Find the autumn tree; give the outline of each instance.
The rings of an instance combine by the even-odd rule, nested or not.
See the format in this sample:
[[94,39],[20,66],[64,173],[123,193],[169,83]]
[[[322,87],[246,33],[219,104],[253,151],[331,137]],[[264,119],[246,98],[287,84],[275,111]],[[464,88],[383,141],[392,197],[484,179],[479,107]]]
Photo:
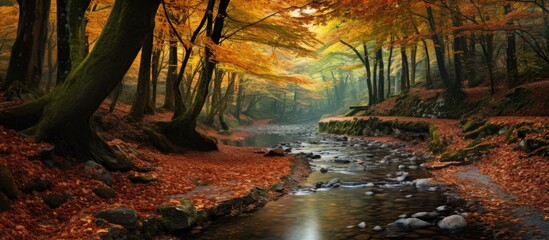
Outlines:
[[82,160],[94,159],[110,169],[121,170],[132,168],[132,164],[116,153],[98,137],[90,125],[90,118],[107,96],[121,80],[141,48],[145,39],[152,29],[152,25],[159,1],[151,1],[137,2],[129,0],[116,0],[106,25],[103,30],[92,51],[82,62],[67,78],[65,82],[50,93],[28,103],[6,109],[0,113],[0,123],[7,127],[23,131],[34,137],[36,141],[45,141],[55,144],[57,152],[64,154],[72,154]]

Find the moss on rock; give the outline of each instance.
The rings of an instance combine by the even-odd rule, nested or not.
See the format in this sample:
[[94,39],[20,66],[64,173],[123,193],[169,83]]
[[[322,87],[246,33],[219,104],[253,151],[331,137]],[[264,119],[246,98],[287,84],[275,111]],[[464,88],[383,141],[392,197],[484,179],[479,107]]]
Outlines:
[[178,232],[190,228],[196,222],[198,215],[192,203],[187,199],[180,199],[180,205],[176,206],[170,205],[164,205],[160,206],[158,210],[160,215],[161,215],[160,222],[163,228],[168,232]]
[[116,197],[116,193],[112,188],[103,186],[101,186],[92,190],[98,196],[104,199],[108,199]]
[[158,181],[158,179],[154,177],[150,176],[146,176],[142,175],[137,176],[133,174],[132,174],[128,176],[128,179],[133,183],[141,183],[145,184]]
[[18,195],[18,189],[16,185],[12,174],[10,170],[7,166],[0,166],[0,192],[6,195],[9,199],[13,200],[17,199]]
[[42,197],[43,201],[51,208],[56,208],[60,206],[65,203],[68,199],[65,195],[53,193]]

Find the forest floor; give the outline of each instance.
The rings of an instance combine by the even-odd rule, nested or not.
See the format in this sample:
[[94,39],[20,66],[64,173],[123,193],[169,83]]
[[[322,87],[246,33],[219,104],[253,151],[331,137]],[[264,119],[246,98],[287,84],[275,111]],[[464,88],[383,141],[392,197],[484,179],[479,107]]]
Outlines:
[[[98,133],[107,136],[109,145],[128,150],[139,166],[153,167],[154,171],[148,173],[128,172],[111,172],[112,183],[111,187],[115,193],[114,198],[103,199],[93,192],[99,187],[108,187],[105,183],[96,179],[84,170],[84,163],[73,159],[55,157],[52,162],[56,167],[48,166],[48,162],[41,159],[41,151],[48,148],[48,143],[34,143],[32,139],[13,131],[0,127],[0,167],[7,167],[11,172],[18,188],[23,189],[38,179],[52,183],[43,190],[19,192],[16,200],[11,200],[11,210],[0,213],[0,239],[90,239],[105,233],[112,224],[100,225],[96,224],[92,215],[96,211],[125,206],[135,210],[140,219],[157,214],[158,206],[165,204],[179,204],[179,198],[184,197],[191,201],[197,210],[210,209],[221,202],[246,196],[257,187],[264,189],[268,194],[267,199],[276,197],[289,189],[287,185],[283,191],[268,191],[274,183],[286,184],[281,181],[281,177],[290,175],[297,160],[287,156],[265,157],[263,148],[235,147],[218,144],[219,151],[203,152],[190,151],[180,154],[164,154],[146,145],[139,143],[138,138],[125,138],[139,129],[140,125],[126,123],[123,119],[129,109],[127,105],[121,104],[110,117],[103,117],[103,130]],[[200,126],[201,131],[221,139],[226,138],[236,140],[247,137],[243,133],[227,136],[205,126]],[[129,175],[153,177],[157,180],[148,184],[130,182]],[[164,112],[147,118],[146,122],[170,119],[172,113]],[[52,196],[60,196],[64,199],[58,207],[52,207],[44,202]],[[98,112],[106,112],[107,102]],[[303,176],[308,174],[304,169],[298,175]],[[256,208],[252,204],[245,208]],[[114,125],[116,119],[121,120]]]

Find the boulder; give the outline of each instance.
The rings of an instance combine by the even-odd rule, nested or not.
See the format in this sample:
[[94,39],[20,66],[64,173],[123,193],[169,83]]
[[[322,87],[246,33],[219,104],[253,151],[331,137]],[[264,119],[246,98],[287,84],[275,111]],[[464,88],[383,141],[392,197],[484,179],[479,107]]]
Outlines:
[[5,194],[1,193],[0,194],[0,212],[2,212],[11,210],[11,203],[9,199]]
[[166,231],[171,232],[178,232],[187,229],[192,226],[195,222],[197,218],[197,213],[194,207],[190,201],[186,199],[182,199],[180,202],[180,205],[176,206],[168,205],[163,205],[159,207],[159,213],[161,216],[160,221],[161,225]]
[[323,173],[327,173],[328,171],[328,169],[323,167],[321,169],[320,167],[320,172]]
[[85,172],[91,175],[91,177],[104,183],[108,185],[108,186],[112,186],[112,182],[113,182],[112,178],[110,174],[103,166],[99,164],[94,161],[87,161],[84,166],[84,168]]
[[329,181],[329,182],[325,184],[328,187],[334,187],[335,185],[340,183],[342,181],[339,178],[335,178]]
[[52,189],[53,185],[50,179],[46,178],[37,177],[34,177],[20,190],[24,193],[30,194],[34,191],[41,192]]
[[133,183],[140,183],[145,184],[158,181],[158,179],[154,177],[150,176],[140,175],[137,176],[133,174],[130,174],[128,177],[129,181]]
[[97,218],[101,218],[111,223],[120,225],[130,230],[135,229],[137,225],[138,218],[137,213],[133,209],[126,207],[120,207],[111,209],[108,210],[95,212],[93,215]]
[[416,187],[418,188],[427,189],[433,187],[437,185],[437,182],[432,178],[426,178],[422,179],[418,179],[414,181]]
[[53,193],[42,197],[43,201],[51,208],[56,208],[60,206],[65,203],[68,199],[68,197],[62,194],[59,194]]
[[459,215],[453,215],[446,217],[437,223],[438,227],[444,230],[451,232],[458,232],[464,230],[467,226],[468,225],[467,221],[463,216]]
[[365,167],[362,165],[358,163],[352,163],[346,170],[346,171],[351,172],[360,172],[365,171]]
[[346,159],[334,159],[333,161],[334,163],[343,164],[347,164],[351,162],[350,160]]
[[12,174],[9,168],[5,166],[0,166],[0,192],[4,194],[10,199],[13,200],[17,199],[18,195],[18,189],[16,185]]
[[267,152],[264,156],[268,157],[281,156],[285,156],[285,154],[284,150],[279,148],[274,148],[276,149],[272,149]]
[[98,196],[104,199],[108,199],[116,197],[116,193],[112,188],[103,186],[101,186],[92,190]]
[[268,189],[271,191],[279,192],[283,192],[284,190],[284,186],[280,183],[277,182],[277,183],[272,184],[270,188]]
[[401,230],[405,231],[409,231],[425,227],[432,225],[431,223],[427,222],[424,221],[417,218],[402,218],[388,225],[397,227]]
[[143,235],[144,239],[151,239],[155,236],[157,235],[159,227],[159,223],[156,217],[154,216],[148,216],[142,221],[141,226],[141,231]]

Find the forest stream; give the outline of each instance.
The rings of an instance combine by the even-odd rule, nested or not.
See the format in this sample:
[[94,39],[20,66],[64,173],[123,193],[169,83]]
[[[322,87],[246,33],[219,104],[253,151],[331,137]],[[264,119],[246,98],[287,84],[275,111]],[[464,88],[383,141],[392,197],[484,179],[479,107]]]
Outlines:
[[[436,223],[448,215],[466,215],[467,211],[462,200],[448,187],[435,184],[431,181],[421,180],[430,177],[429,172],[421,168],[421,162],[430,156],[415,153],[403,145],[389,144],[367,140],[318,134],[313,124],[306,125],[267,125],[245,130],[255,133],[254,137],[241,142],[231,143],[238,145],[264,147],[280,147],[293,154],[308,154],[313,172],[302,184],[300,188],[276,201],[269,203],[264,207],[253,213],[230,218],[225,218],[215,222],[199,238],[204,239],[380,239],[384,238],[439,239],[477,239],[482,236],[480,227],[470,222],[466,229],[457,233],[451,233],[438,228]],[[430,224],[416,229],[413,223],[401,221],[395,225],[396,220],[410,218],[414,216]]]

